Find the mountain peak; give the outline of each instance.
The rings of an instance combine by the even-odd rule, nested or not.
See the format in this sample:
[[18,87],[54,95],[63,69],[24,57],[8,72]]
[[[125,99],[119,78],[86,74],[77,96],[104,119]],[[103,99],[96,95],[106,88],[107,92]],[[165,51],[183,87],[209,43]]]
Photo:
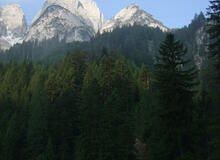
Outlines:
[[0,49],[7,49],[17,43],[21,43],[24,36],[27,30],[27,26],[26,19],[24,15],[24,13],[20,5],[18,4],[10,4],[1,8],[0,9],[0,45],[1,43]]
[[4,6],[1,10],[1,19],[5,21],[4,22],[8,27],[10,29],[14,29],[22,25],[24,20],[24,13],[20,5],[18,4],[10,4],[6,6]]
[[119,13],[114,16],[113,19],[122,19],[120,20],[125,21],[131,18],[131,16],[133,16],[139,9],[140,11],[140,7],[137,5],[133,3],[133,4],[128,5],[127,7],[122,9]]
[[108,21],[104,24],[102,29],[101,32],[108,32],[114,30],[114,28],[126,26],[132,26],[135,24],[143,26],[146,25],[149,27],[156,28],[158,28],[165,32],[168,31],[168,28],[164,26],[161,22],[157,20],[150,14],[143,10],[136,4],[130,4],[117,13],[112,19]]
[[[87,41],[99,31],[104,32],[112,31],[114,29],[118,27],[138,25],[151,27],[160,29],[163,31],[168,31],[168,28],[163,25],[162,23],[157,20],[151,15],[140,8],[137,4],[133,3],[124,8],[118,13],[110,20],[104,22],[104,17],[100,10],[96,4],[95,0],[45,0],[43,7],[35,17],[27,33],[27,27],[25,17],[20,5],[16,4],[11,4],[7,6],[0,8],[0,38],[6,40],[8,42],[12,45],[21,40],[20,37],[26,41],[31,40],[39,40],[50,39],[56,37],[66,40],[66,42],[79,41]],[[4,42],[6,44],[5,40]]]
[[88,24],[89,25],[93,27],[96,32],[100,29],[102,24],[104,20],[104,17],[102,13],[101,13],[94,0],[46,0],[43,7],[36,17],[34,19],[32,23],[33,24],[44,12],[49,6],[56,5],[60,6],[70,11],[72,14],[77,15],[87,20]]
[[25,39],[26,40],[36,40],[36,39],[40,41],[46,39],[50,39],[58,36],[59,40],[63,39],[67,42],[78,41],[87,41],[98,32],[101,28],[104,18],[103,14],[101,13],[94,0],[46,0],[41,10],[38,14],[33,21],[29,31]]
[[138,4],[134,3],[132,3],[125,8],[129,8],[127,9],[131,8],[135,8],[139,9],[140,8]]

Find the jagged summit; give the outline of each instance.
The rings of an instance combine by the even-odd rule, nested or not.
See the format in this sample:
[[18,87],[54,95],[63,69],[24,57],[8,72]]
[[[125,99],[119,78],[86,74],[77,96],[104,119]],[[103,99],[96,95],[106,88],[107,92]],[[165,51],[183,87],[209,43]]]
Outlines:
[[131,8],[136,9],[134,8],[139,9],[140,9],[140,6],[139,5],[135,3],[132,3],[130,4],[126,7],[123,9],[133,9]]
[[139,5],[135,3],[132,3],[123,8],[124,9],[128,9],[131,8],[129,9],[134,8],[140,9],[140,6]]
[[103,26],[101,32],[108,32],[114,30],[114,28],[125,26],[129,26],[128,25],[132,26],[135,24],[144,26],[145,25],[146,25],[150,27],[157,28],[157,27],[163,31],[168,31],[168,28],[164,26],[161,22],[157,20],[150,14],[143,10],[136,4],[130,4],[130,5],[124,8],[118,13],[110,20],[106,21]]
[[70,11],[72,14],[80,16],[85,19],[88,23],[88,25],[91,25],[94,29],[97,32],[101,27],[104,20],[104,16],[103,15],[100,11],[95,2],[96,1],[90,0],[46,0],[43,7],[36,17],[34,18],[33,23],[40,17],[49,6],[56,5],[60,6]]
[[27,30],[27,26],[26,19],[24,15],[24,13],[20,5],[16,4],[11,4],[0,8],[0,49],[4,49],[4,50],[9,48],[15,44],[18,43],[22,43],[25,33],[26,35]]
[[23,12],[21,8],[18,4],[14,4],[10,5],[0,8],[0,48],[7,49],[17,43],[23,42],[23,40],[28,41],[40,41],[57,37],[61,40],[65,40],[66,42],[81,41],[88,41],[98,32],[102,33],[111,31],[118,27],[138,25],[151,27],[160,29],[165,32],[168,31],[168,28],[164,26],[161,22],[157,20],[150,14],[141,9],[138,5],[133,3],[124,8],[120,11],[111,19],[107,21],[104,21],[104,17],[100,10],[97,6],[95,0],[46,0],[42,8],[35,17],[32,22],[28,31],[25,17]]
[[43,7],[34,19],[31,25],[28,35],[26,36],[26,40],[38,40],[40,41],[44,39],[50,39],[56,36],[58,36],[60,40],[64,38],[67,42],[78,41],[87,41],[98,32],[101,28],[104,20],[104,16],[100,11],[96,4],[93,0],[46,0]]
[[63,38],[66,42],[81,41],[88,41],[95,34],[94,29],[86,24],[85,20],[78,16],[73,14],[68,10],[60,6],[54,5],[50,6],[49,6],[38,20],[34,22],[29,31],[25,39],[27,41],[37,40],[40,41],[47,39],[51,39],[55,37],[59,37],[59,40],[63,40]]

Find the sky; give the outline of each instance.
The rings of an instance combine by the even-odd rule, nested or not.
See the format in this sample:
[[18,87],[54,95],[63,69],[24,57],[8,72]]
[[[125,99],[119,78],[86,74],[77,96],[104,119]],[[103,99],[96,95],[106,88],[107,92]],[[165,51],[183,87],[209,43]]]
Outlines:
[[[179,28],[189,24],[193,18],[196,13],[200,13],[201,11],[205,12],[209,4],[209,0],[95,0],[102,13],[104,14],[105,19],[109,19],[111,18],[118,12],[123,8],[130,4],[134,3],[138,5],[143,9],[154,16],[157,19],[161,21],[165,25],[170,28]],[[30,24],[32,20],[37,13],[41,8],[42,7],[45,0],[0,0],[0,6],[4,6],[8,4],[15,3],[20,4],[22,8],[23,9],[28,22],[28,24]]]

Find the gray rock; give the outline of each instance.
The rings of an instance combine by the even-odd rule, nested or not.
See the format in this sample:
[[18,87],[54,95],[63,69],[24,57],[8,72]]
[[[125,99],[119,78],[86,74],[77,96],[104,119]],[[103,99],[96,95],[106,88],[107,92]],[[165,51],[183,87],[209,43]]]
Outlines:
[[140,8],[140,7],[134,4],[132,4],[127,7],[123,9],[118,13],[110,20],[106,21],[103,26],[101,32],[109,32],[115,29],[116,28],[126,26],[133,26],[134,24],[138,25],[145,26],[145,25],[149,27],[158,28],[165,32],[168,31],[168,28],[161,23],[161,22],[157,20],[150,14],[141,9]]
[[8,5],[2,8],[0,8],[0,37],[1,41],[0,50],[4,50],[8,49],[12,46],[18,43],[22,43],[25,35],[27,31],[27,25],[23,10],[22,10],[20,6],[16,4],[10,4],[12,5]]
[[50,5],[44,12],[32,25],[25,39],[27,41],[37,40],[40,41],[57,37],[61,40],[65,39],[67,41],[65,42],[80,41],[88,41],[95,33],[94,29],[90,26],[87,26],[85,20],[81,17],[77,15],[75,15],[68,10],[60,6],[56,5]]

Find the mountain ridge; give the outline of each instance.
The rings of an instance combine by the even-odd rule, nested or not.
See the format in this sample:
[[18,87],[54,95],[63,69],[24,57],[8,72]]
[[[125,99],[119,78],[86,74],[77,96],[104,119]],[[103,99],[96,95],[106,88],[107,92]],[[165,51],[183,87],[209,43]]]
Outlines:
[[108,31],[107,32],[111,31],[117,27],[121,27],[130,25],[132,26],[135,24],[145,26],[143,25],[147,25],[149,27],[158,28],[165,32],[167,32],[169,29],[162,24],[163,23],[157,20],[150,14],[140,8],[137,4],[133,3],[120,10],[114,17],[109,20],[108,19],[104,25],[103,25],[101,33],[102,32]]
[[[105,21],[104,16],[101,12],[94,0],[46,0],[43,6],[33,20],[28,30],[26,22],[25,16],[20,6],[18,4],[16,8],[20,8],[23,16],[25,20],[23,25],[24,29],[24,33],[21,36],[13,38],[12,31],[7,32],[7,38],[1,38],[0,44],[9,44],[5,48],[0,46],[0,48],[7,49],[17,43],[22,43],[24,39],[24,41],[40,41],[58,37],[60,40],[65,39],[66,42],[81,41],[88,41],[98,33],[109,32],[113,30],[118,27],[138,25],[151,27],[154,28],[158,28],[164,32],[170,30],[159,21],[155,19],[152,15],[141,9],[138,5],[133,3],[122,9],[113,17],[109,20]],[[0,22],[0,30],[5,32],[6,28],[2,27],[1,20]],[[0,14],[2,11],[0,7]]]
[[[38,19],[40,15],[45,11],[48,6],[53,5],[58,5],[68,10],[74,14],[75,14],[82,17],[87,20],[87,19],[91,21],[92,25],[93,24],[96,31],[98,30],[103,20],[104,20],[104,16],[103,15],[96,4],[95,1],[91,0],[46,0],[43,7],[36,16],[35,18],[34,18],[32,23]],[[92,12],[92,14],[88,14],[87,12]]]
[[[40,18],[34,22],[34,24],[30,29],[25,39],[25,41],[27,41],[32,40],[30,41],[36,40],[41,41],[45,39],[49,39],[53,38],[57,36],[61,40],[65,38],[67,42],[89,40],[90,38],[94,33],[93,28],[87,26],[82,18],[78,16],[73,14],[66,9],[60,6],[54,5],[52,5],[46,8],[48,9],[43,13]],[[88,35],[83,37],[83,36],[82,32]],[[51,18],[46,18],[49,17]]]
[[[103,14],[100,11],[96,4],[93,0],[46,0],[43,7],[34,19],[32,23],[29,31],[24,41],[35,40],[41,41],[44,39],[50,39],[54,37],[58,36],[60,40],[64,39],[68,42],[77,41],[87,41],[97,33],[101,26],[104,20]],[[51,7],[55,8],[50,10]]]

